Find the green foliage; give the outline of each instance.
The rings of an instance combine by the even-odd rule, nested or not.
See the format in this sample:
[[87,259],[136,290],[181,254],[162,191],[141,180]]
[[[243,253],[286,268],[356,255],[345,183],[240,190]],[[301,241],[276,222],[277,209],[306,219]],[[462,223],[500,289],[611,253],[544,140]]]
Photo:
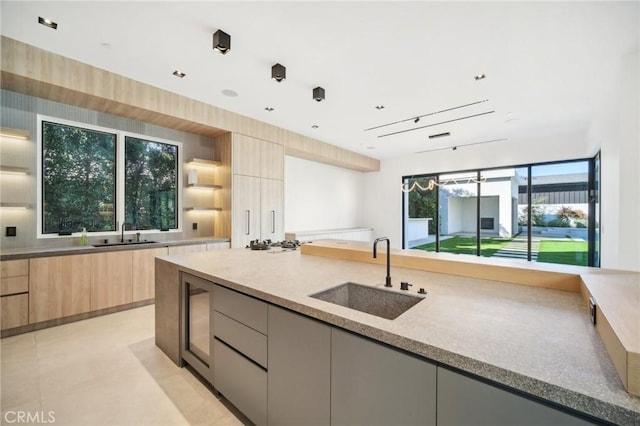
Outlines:
[[169,229],[177,227],[177,174],[177,146],[144,140],[126,136],[125,141],[125,222],[135,224],[137,229]]
[[[543,202],[543,198],[538,196],[534,196],[532,201],[531,210],[531,218],[532,226],[545,226],[544,213]],[[527,226],[527,223],[529,211],[529,207],[527,205],[522,211],[518,219],[518,224],[522,226]]]
[[557,218],[552,220],[547,223],[547,226],[552,227],[571,227],[571,224],[568,218]]
[[78,231],[85,227],[90,232],[115,230],[115,169],[116,135],[102,132],[48,122],[43,122],[43,198],[44,204],[43,225],[43,233],[57,233],[61,231]]
[[[431,218],[435,219],[429,222],[429,233],[432,234],[436,233],[437,211],[437,186],[430,190],[422,190],[416,186],[415,189],[408,194],[408,198],[409,218]],[[432,177],[426,176],[425,177],[413,178],[408,179],[409,188],[416,182],[423,188],[427,188],[429,185],[429,181],[437,178],[434,176]]]

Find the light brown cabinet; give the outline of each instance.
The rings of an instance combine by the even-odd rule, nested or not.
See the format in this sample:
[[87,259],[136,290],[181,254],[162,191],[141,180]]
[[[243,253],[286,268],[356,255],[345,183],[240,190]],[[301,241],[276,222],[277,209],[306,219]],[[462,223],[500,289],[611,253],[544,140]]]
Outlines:
[[233,140],[232,244],[233,248],[244,247],[252,240],[259,240],[270,239],[275,241],[284,239],[284,150],[282,145],[234,133]]
[[0,262],[0,285],[1,289],[0,294],[0,329],[5,329],[17,327],[28,324],[28,302],[29,260],[17,260]]
[[91,255],[91,302],[90,307],[92,311],[105,308],[132,303],[133,299],[132,280],[132,273],[133,259],[131,251],[120,251],[118,252],[101,253]]
[[61,256],[30,259],[29,294],[29,323],[35,323],[91,311],[91,275],[92,267],[91,260],[93,255],[81,255]]
[[137,250],[132,252],[132,301],[134,302],[152,299],[155,297],[155,257],[159,256],[168,255],[168,250],[166,246],[162,248]]

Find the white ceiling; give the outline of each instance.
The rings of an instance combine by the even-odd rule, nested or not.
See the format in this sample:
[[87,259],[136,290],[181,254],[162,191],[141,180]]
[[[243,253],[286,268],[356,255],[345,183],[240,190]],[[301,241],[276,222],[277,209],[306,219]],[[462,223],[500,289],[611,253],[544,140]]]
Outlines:
[[[61,2],[1,1],[1,34],[39,47],[177,93],[379,159],[409,154],[414,152],[507,138],[509,143],[550,134],[586,131],[586,126],[615,90],[621,56],[639,50],[639,2],[301,2],[178,2]],[[231,51],[225,56],[212,50],[212,34],[219,28],[231,35]],[[287,79],[279,84],[270,78],[271,66],[277,62],[287,66]],[[326,101],[312,100],[312,89],[318,85],[326,89]],[[37,24],[38,15],[59,23],[56,31]],[[423,117],[417,125],[412,118],[484,100],[479,104]],[[429,135],[450,131],[449,138],[429,140]],[[429,127],[386,137],[378,136],[422,126]],[[369,131],[364,129],[402,120],[409,121]],[[481,113],[488,114],[444,124],[435,124]],[[182,80],[171,75],[175,69],[188,74]],[[235,98],[221,94],[225,88],[239,93]],[[474,75],[485,73],[485,80],[475,81]]]

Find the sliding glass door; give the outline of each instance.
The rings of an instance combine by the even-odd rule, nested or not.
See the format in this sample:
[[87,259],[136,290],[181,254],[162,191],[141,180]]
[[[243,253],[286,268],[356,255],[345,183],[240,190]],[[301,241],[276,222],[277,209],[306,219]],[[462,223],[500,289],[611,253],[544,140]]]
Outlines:
[[403,177],[404,247],[413,249],[500,258],[512,258],[538,262],[591,266],[600,266],[599,224],[600,220],[600,154],[592,159],[528,165],[514,167]]

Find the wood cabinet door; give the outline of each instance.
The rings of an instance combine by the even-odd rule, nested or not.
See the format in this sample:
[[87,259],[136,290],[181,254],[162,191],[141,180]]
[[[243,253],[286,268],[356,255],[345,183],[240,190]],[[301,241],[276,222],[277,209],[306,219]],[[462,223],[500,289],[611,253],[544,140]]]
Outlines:
[[133,259],[132,262],[132,274],[133,302],[151,299],[155,298],[155,258],[158,256],[168,255],[168,251],[166,247],[161,248],[136,250],[132,252]]
[[262,141],[262,140],[235,133],[233,135],[233,152],[232,156],[233,166],[233,173],[240,175],[259,177],[261,172],[261,145],[267,142]]
[[270,239],[274,241],[280,241],[284,239],[284,186],[282,180],[265,179],[261,179],[261,214],[260,239]]
[[260,178],[240,175],[234,175],[233,180],[233,203],[232,226],[232,239],[231,243],[233,248],[243,248],[252,240],[260,239],[260,198],[261,194],[260,183]]
[[29,323],[35,323],[91,311],[91,255],[70,255],[53,257],[37,258],[31,259],[29,263]]
[[133,257],[131,251],[121,251],[119,252],[100,253],[91,255],[91,311],[131,303],[133,300],[132,281],[132,275]]
[[0,297],[0,327],[2,330],[21,326],[28,324],[28,307],[29,297],[27,293],[13,295]]
[[284,147],[278,144],[262,141],[260,153],[260,176],[264,178],[284,180]]

